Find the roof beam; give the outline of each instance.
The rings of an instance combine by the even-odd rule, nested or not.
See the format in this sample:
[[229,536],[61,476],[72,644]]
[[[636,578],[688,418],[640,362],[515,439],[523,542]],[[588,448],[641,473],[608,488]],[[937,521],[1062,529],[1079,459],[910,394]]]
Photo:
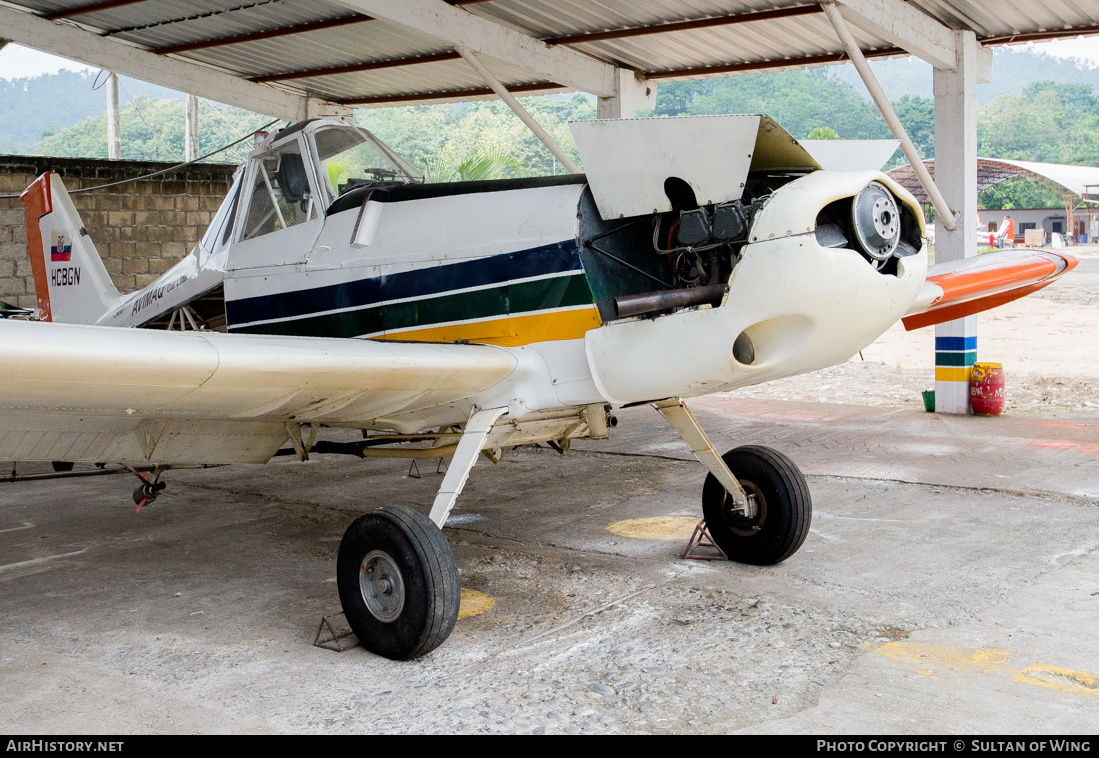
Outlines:
[[148,1],[146,0],[105,0],[93,3],[86,5],[63,9],[43,14],[42,17],[51,21],[99,12],[101,11]]
[[454,45],[458,45],[524,70],[538,78],[562,83],[569,87],[604,97],[615,96],[614,66],[596,60],[573,50],[550,46],[525,34],[456,8],[441,0],[334,0],[340,4],[356,11],[407,27]]
[[837,0],[844,20],[884,39],[943,70],[955,70],[958,65],[958,50],[956,37],[952,30],[902,0]]
[[372,21],[371,17],[355,14],[350,16],[346,16],[273,29],[245,33],[226,37],[214,38],[175,45],[155,48],[151,51],[161,55],[166,55],[280,37]]
[[547,45],[578,44],[613,39],[626,38],[729,25],[810,15],[823,12],[820,4],[815,3],[808,5],[746,13],[656,24],[639,27],[632,27],[543,39]]
[[[823,65],[845,62],[850,60],[845,52],[793,58],[774,59],[707,66],[673,69],[645,72],[646,77],[653,80],[711,76],[746,73],[779,69]],[[906,54],[901,48],[891,47],[863,53],[868,58],[886,57]]]
[[[819,3],[797,7],[725,16],[712,17],[640,27],[634,27],[543,39],[547,45],[567,45],[604,40],[673,32],[822,13]],[[322,68],[297,70],[251,77],[251,81],[261,83],[346,74],[456,59],[460,57],[457,51],[351,64]],[[155,50],[161,54],[179,52],[235,42],[278,36],[275,31],[246,34],[231,38],[186,44]],[[485,0],[445,0],[449,5],[464,5]],[[344,24],[360,20],[373,20],[368,16],[357,15],[344,18]],[[285,33],[293,33],[294,27],[287,27]],[[301,31],[309,31],[302,26]]]
[[[165,55],[237,44],[286,36],[348,25],[374,21],[373,17],[356,13],[352,15],[266,30],[262,30],[230,36],[205,39],[177,45],[155,48],[154,52]],[[470,5],[490,1],[488,0],[445,0],[448,4],[457,6]],[[116,3],[141,2],[145,0],[110,0]]]
[[[335,101],[342,105],[354,107],[365,107],[414,104],[444,100],[462,101],[495,96],[493,88],[480,88],[420,93],[406,93],[387,95],[345,98]],[[506,88],[511,93],[546,93],[566,89],[563,85],[551,82],[533,84],[513,85]]]
[[312,99],[241,79],[235,76],[179,59],[168,58],[90,33],[70,24],[52,22],[32,14],[0,7],[0,29],[4,29],[4,36],[19,44],[184,92],[280,118],[299,120],[327,113],[338,116],[339,107],[322,100]]
[[403,58],[373,61],[324,68],[301,70],[251,77],[250,81],[261,83],[352,73],[451,60],[461,58],[460,53],[453,51]]
[[1092,35],[1099,34],[1099,24],[1069,28],[1017,33],[987,37],[978,40],[985,45],[1013,44],[1034,41],[1044,41],[1084,35]]

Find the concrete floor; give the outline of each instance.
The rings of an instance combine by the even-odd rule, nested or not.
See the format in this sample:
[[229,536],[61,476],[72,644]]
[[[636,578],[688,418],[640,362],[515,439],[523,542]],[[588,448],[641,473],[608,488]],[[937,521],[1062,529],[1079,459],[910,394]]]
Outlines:
[[360,511],[388,502],[428,508],[441,476],[406,477],[407,463],[334,457],[168,473],[169,495],[135,515],[129,475],[0,483],[0,727],[5,733],[445,732],[1095,734],[1099,729],[1099,652],[1092,640],[1099,616],[1099,441],[1094,420],[950,417],[875,408],[709,397],[693,406],[720,449],[748,443],[770,445],[790,455],[806,473],[814,499],[814,525],[801,551],[777,567],[681,560],[685,536],[643,540],[607,530],[612,522],[658,516],[681,528],[699,518],[703,470],[655,410],[624,410],[611,442],[578,444],[564,458],[547,449],[514,450],[497,466],[479,462],[447,530],[466,587],[495,599],[490,611],[460,621],[445,646],[419,661],[397,664],[356,648],[338,654],[311,645],[321,617],[340,610],[334,580],[335,552],[344,529]]

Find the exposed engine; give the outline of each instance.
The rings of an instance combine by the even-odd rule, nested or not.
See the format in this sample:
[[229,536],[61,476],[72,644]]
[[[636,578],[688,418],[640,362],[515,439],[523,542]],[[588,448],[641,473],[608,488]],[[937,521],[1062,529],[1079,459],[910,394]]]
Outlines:
[[747,241],[754,217],[770,197],[770,191],[754,198],[746,193],[745,199],[713,205],[680,210],[658,215],[653,218],[652,248],[657,254],[666,256],[670,273],[677,289],[722,284],[727,281],[740,249]]
[[896,259],[917,254],[921,247],[920,227],[914,213],[907,205],[898,202],[896,197],[881,182],[872,182],[856,195],[829,203],[817,214],[815,236],[822,247],[855,249],[883,274],[896,274]]

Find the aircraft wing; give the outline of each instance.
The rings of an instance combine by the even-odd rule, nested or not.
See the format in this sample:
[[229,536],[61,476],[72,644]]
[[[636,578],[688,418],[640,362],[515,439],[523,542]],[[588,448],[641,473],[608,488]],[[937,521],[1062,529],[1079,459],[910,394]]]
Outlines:
[[930,266],[926,280],[916,301],[902,320],[906,329],[911,330],[952,320],[977,313],[1012,301],[1043,288],[1074,268],[1079,262],[1073,256],[1062,253],[1034,249],[1001,251]]
[[456,402],[491,387],[512,373],[517,363],[512,353],[487,345],[394,343],[360,340],[223,334],[208,332],[175,332],[0,320],[0,460],[38,460],[199,463],[266,462],[286,440],[288,422],[363,423],[394,413]]

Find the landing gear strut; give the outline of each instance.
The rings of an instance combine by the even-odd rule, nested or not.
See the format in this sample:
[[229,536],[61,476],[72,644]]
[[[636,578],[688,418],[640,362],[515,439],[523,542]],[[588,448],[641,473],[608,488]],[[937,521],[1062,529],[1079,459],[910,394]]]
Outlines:
[[721,457],[681,399],[673,398],[654,403],[654,407],[675,427],[696,456],[710,471],[703,488],[703,511],[707,529],[714,541],[730,560],[757,565],[772,565],[788,558],[798,550],[808,534],[812,510],[809,489],[802,474],[788,457],[772,449],[760,446],[745,446],[731,450]]

